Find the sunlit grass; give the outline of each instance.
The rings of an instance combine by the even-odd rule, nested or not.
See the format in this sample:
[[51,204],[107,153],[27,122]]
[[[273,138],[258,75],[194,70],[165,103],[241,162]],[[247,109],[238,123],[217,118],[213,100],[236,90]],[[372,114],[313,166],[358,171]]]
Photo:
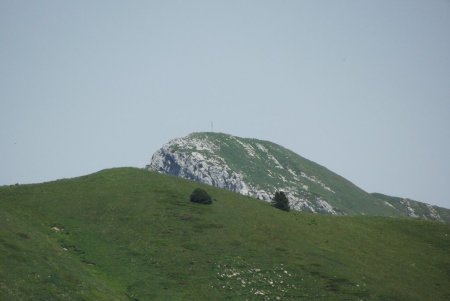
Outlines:
[[[137,169],[123,168],[107,170],[85,177],[34,185],[5,186],[0,188],[0,300],[360,300],[448,300],[450,295],[450,226],[445,224],[405,219],[373,217],[334,217],[276,210],[267,203],[204,185]],[[211,205],[194,204],[188,200],[195,187],[204,187],[214,200]]]

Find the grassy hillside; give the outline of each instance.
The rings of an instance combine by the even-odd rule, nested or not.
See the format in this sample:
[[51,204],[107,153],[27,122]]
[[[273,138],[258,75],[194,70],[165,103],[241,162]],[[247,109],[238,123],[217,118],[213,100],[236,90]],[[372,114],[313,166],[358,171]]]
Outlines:
[[[364,191],[349,181],[324,167],[301,156],[279,145],[267,141],[233,136],[228,134],[207,132],[208,133],[193,133],[185,137],[173,139],[154,153],[148,169],[205,183],[269,201],[276,191],[283,190],[289,199],[291,208],[299,211],[339,215],[407,216],[402,208],[397,208],[388,204],[384,201]],[[436,219],[440,221],[440,216],[436,215]]]
[[[103,171],[84,177],[41,184],[0,187],[0,300],[302,300],[448,300],[450,296],[450,225],[417,220],[374,217],[340,217],[276,210],[267,203],[226,191],[177,178],[137,169],[123,168]],[[193,204],[188,201],[191,191],[200,185],[216,199],[212,205]]]

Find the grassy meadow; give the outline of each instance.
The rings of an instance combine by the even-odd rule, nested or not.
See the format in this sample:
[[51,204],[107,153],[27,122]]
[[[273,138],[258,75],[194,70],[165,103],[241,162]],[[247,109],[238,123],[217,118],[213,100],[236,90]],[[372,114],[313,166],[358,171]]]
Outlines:
[[[134,168],[119,168],[106,170],[87,176],[39,184],[6,186],[0,187],[0,300],[262,300],[450,300],[450,224],[402,218],[376,217],[339,217],[276,210],[267,203],[227,191],[181,179]],[[189,202],[189,195],[197,187],[203,187],[215,199],[210,206]]]

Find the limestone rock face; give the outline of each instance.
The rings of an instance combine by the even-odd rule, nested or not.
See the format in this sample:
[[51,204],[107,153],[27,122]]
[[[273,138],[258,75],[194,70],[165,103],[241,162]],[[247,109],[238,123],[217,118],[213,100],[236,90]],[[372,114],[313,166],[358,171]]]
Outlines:
[[391,197],[380,194],[369,194],[345,179],[322,166],[310,161],[279,145],[266,141],[236,137],[220,133],[194,133],[187,136],[171,140],[154,153],[147,169],[170,175],[176,176],[222,188],[265,201],[271,201],[276,191],[284,191],[289,200],[291,209],[296,210],[335,215],[356,214],[371,215],[404,216],[442,221],[450,219],[450,213],[446,209],[407,199]]
[[[332,190],[314,176],[308,176],[303,172],[297,175],[293,170],[285,168],[261,141],[253,145],[241,138],[225,135],[219,139],[211,139],[208,135],[192,134],[186,137],[171,140],[153,154],[150,164],[146,166],[147,169],[196,181],[229,190],[266,201],[270,201],[277,190],[285,191],[290,201],[291,208],[295,210],[302,210],[332,214],[338,214],[336,210],[322,198],[318,196],[307,198],[308,185],[299,182],[301,178],[318,184],[331,192]],[[271,166],[265,170],[272,178],[276,177],[282,185],[274,185],[273,180],[260,185],[246,172],[245,168],[240,168],[238,163],[230,161],[220,152],[234,147],[238,148],[237,153],[242,152],[242,156],[236,159],[248,163],[253,160],[268,162]],[[288,178],[294,178],[288,180],[285,176],[276,174],[280,170],[287,171]],[[226,140],[231,140],[234,145],[230,145]]]
[[181,138],[170,141],[152,155],[151,163],[147,167],[148,169],[196,181],[247,195],[249,192],[248,186],[244,181],[242,175],[230,169],[223,158],[215,155],[214,150],[218,148],[210,143],[198,139]]

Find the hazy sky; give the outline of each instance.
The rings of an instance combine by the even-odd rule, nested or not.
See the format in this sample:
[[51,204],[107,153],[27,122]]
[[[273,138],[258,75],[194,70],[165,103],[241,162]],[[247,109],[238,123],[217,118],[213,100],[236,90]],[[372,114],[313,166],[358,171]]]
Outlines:
[[143,167],[148,163],[153,152],[170,139],[196,131],[209,131],[212,120],[216,131],[276,142],[340,174],[367,191],[407,197],[450,208],[450,0],[326,1],[33,1],[0,0],[0,184],[39,182],[83,175],[106,168],[122,166]]

